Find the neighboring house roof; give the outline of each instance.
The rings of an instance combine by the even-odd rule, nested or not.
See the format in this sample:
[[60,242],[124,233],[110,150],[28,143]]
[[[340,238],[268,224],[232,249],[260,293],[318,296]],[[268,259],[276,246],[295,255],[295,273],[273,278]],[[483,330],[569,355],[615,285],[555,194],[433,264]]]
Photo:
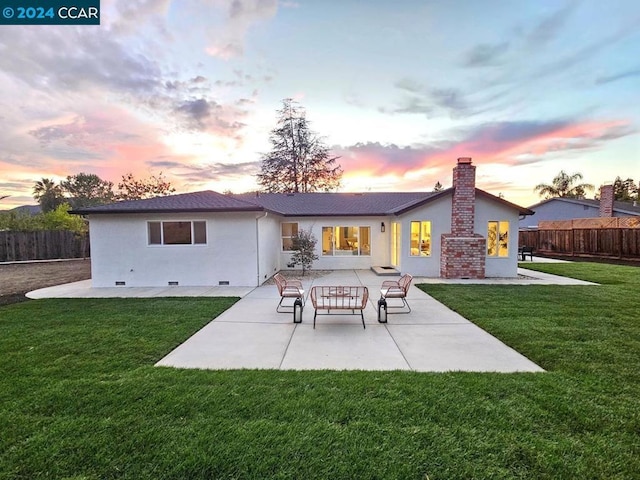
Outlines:
[[[297,193],[293,194],[275,193],[251,193],[236,195],[225,195],[210,191],[174,195],[143,200],[126,201],[74,210],[70,213],[81,214],[147,213],[210,212],[268,211],[285,216],[378,216],[399,215],[454,192],[451,188],[440,192],[377,192],[355,193]],[[532,211],[506,201],[476,188],[476,194],[492,199],[518,211],[522,215],[533,215]]]
[[[560,202],[591,207],[599,209],[601,201],[593,199],[581,199],[561,197],[555,197],[553,198],[547,199],[529,207],[529,209],[535,211],[537,207],[552,202]],[[613,208],[613,212],[622,213],[629,215],[640,215],[640,206],[631,202],[614,201]]]

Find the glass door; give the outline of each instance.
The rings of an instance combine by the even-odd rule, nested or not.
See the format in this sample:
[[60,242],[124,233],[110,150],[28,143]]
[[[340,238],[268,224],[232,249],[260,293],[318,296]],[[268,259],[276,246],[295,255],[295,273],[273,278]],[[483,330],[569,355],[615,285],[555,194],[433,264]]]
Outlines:
[[396,268],[400,266],[400,251],[401,241],[400,223],[396,222],[391,222],[391,265]]

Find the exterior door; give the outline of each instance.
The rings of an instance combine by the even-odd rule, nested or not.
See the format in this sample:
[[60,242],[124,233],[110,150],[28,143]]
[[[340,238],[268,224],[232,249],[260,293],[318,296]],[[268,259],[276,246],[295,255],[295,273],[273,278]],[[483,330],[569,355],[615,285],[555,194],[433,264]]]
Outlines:
[[400,223],[396,222],[391,222],[391,266],[398,268],[400,265],[401,236],[401,227]]

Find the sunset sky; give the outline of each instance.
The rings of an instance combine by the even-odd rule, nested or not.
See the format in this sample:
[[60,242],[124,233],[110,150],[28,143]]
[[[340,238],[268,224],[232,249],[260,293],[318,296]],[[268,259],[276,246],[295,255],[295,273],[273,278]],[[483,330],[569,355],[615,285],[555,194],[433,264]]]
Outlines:
[[526,207],[540,200],[532,188],[540,182],[549,183],[560,170],[583,173],[585,181],[599,186],[618,177],[640,179],[640,9],[637,0],[584,1],[506,0],[368,0],[101,0],[101,26],[0,26],[0,195],[11,195],[0,203],[0,209],[34,203],[31,188],[42,177],[58,180],[84,171],[116,183],[129,171],[139,178],[163,173],[181,193],[208,189],[240,193],[255,189],[261,154],[269,150],[268,136],[283,98],[292,97],[304,106],[313,129],[323,136],[344,169],[341,191],[432,190],[437,180],[448,188],[457,156],[473,157],[480,188]]

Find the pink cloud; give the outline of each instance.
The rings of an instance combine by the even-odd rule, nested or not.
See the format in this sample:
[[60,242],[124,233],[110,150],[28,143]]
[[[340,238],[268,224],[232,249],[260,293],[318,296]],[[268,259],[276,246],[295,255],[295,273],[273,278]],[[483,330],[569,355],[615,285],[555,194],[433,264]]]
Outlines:
[[606,121],[556,122],[543,123],[529,122],[497,123],[480,126],[466,133],[465,138],[441,147],[423,145],[404,147],[376,143],[358,144],[347,147],[334,147],[332,151],[341,157],[339,161],[345,171],[344,180],[366,177],[390,176],[398,178],[406,189],[431,188],[437,180],[444,184],[449,184],[451,166],[457,158],[471,156],[476,165],[499,163],[509,166],[517,166],[546,160],[554,153],[599,148],[604,143],[633,133],[629,122],[621,120]]

